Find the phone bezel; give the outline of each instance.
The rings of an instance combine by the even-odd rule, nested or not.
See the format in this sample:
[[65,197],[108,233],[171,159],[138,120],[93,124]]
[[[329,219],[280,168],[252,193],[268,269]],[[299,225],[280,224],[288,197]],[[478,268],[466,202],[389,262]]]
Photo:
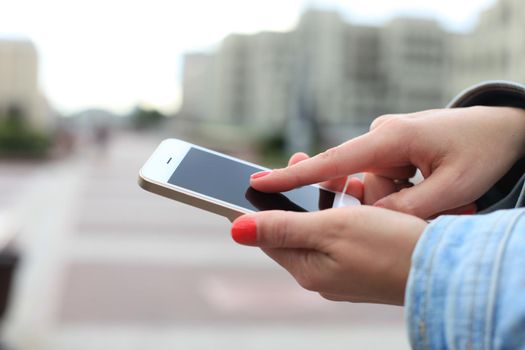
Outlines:
[[[203,147],[184,141],[176,139],[168,139],[161,142],[160,144],[147,161],[140,171],[140,177],[144,180],[201,200],[211,204],[227,208],[234,212],[239,216],[243,214],[253,213],[254,211],[219,199],[172,184],[168,182],[171,176],[176,170],[191,148],[195,148],[209,153],[241,163],[258,168],[262,171],[269,169],[256,164],[252,163]],[[188,203],[199,207],[203,207],[195,203]],[[171,162],[167,162],[171,156]],[[232,219],[230,214],[226,216]],[[226,215],[221,212],[220,215]],[[210,208],[202,208],[208,210]]]
[[[178,139],[167,139],[162,141],[146,162],[139,172],[139,185],[148,191],[204,209],[225,216],[231,220],[241,215],[255,212],[255,211],[182,187],[169,183],[168,181],[191,148],[195,148],[206,152],[260,169],[262,171],[270,169],[250,162]],[[310,185],[311,186],[335,193],[334,203],[334,207],[345,205],[352,205],[358,203],[356,199],[350,196],[346,195],[326,189],[316,184]]]

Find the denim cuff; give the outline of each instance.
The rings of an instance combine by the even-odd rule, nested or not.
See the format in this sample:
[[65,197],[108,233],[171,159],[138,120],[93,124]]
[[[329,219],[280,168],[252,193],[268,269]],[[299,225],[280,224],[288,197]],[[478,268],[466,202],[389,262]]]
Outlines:
[[[405,309],[411,345],[415,349],[489,349],[499,342],[518,339],[520,336],[504,339],[506,334],[516,332],[516,324],[505,325],[498,316],[503,312],[510,314],[518,312],[515,319],[522,324],[520,333],[525,333],[525,286],[525,222],[525,210],[520,209],[498,211],[488,215],[460,216],[443,216],[433,221],[427,228],[420,239],[413,254],[411,269],[405,295]],[[520,296],[513,300],[505,300],[510,293]],[[515,311],[516,303],[521,303],[522,311]]]

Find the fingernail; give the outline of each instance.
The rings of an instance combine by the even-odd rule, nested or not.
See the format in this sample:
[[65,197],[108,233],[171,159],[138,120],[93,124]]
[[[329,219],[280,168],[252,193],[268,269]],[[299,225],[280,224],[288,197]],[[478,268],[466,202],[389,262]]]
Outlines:
[[251,179],[255,179],[263,177],[271,173],[271,171],[263,171],[255,173],[250,176]]
[[254,218],[240,218],[234,222],[231,229],[231,233],[233,240],[240,244],[252,244],[256,242],[256,222]]
[[476,212],[476,209],[468,209],[460,213],[460,215],[471,215],[476,214],[477,210]]

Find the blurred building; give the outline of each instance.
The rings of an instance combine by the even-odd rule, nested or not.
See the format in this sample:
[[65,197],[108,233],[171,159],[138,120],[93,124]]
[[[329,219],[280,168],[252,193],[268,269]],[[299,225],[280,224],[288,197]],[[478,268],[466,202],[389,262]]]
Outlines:
[[388,113],[402,113],[419,111],[431,108],[438,108],[444,106],[449,98],[446,94],[447,74],[447,60],[454,51],[450,46],[450,34],[446,32],[434,21],[411,18],[400,18],[393,21],[382,29],[382,41],[381,60],[385,66],[386,82],[385,96],[388,101],[387,105]]
[[15,114],[23,118],[32,127],[38,130],[47,131],[51,129],[55,124],[55,120],[52,116],[51,109],[46,100],[39,90],[38,81],[38,56],[35,47],[31,42],[23,40],[0,40],[0,118],[5,117],[10,114]]
[[224,40],[217,52],[210,54],[186,54],[184,72],[182,117],[198,120],[240,124],[244,126],[251,126],[259,131],[273,132],[279,128],[283,128],[293,119],[312,121],[328,130],[337,130],[342,123],[361,129],[366,128],[374,117],[385,113],[408,112],[441,106],[445,101],[443,83],[447,52],[447,35],[434,21],[414,19],[398,19],[383,27],[358,26],[347,23],[335,12],[313,10],[304,13],[295,29],[287,33],[265,32],[252,35],[231,35]]
[[213,79],[211,75],[213,74],[212,67],[213,61],[211,55],[200,53],[186,55],[183,77],[184,95],[184,111],[187,118],[196,119],[202,118],[208,115],[211,104],[212,94],[213,90],[210,84]]
[[347,23],[336,12],[315,10],[304,12],[296,28],[286,33],[265,32],[252,35],[232,35],[226,38],[215,53],[187,55],[185,59],[182,116],[192,120],[213,121],[251,127],[259,132],[274,132],[281,129],[299,128],[308,132],[308,128],[318,128],[332,140],[348,138],[348,129],[355,135],[364,132],[375,117],[388,113],[404,113],[443,107],[454,96],[466,87],[485,80],[504,79],[525,82],[525,8],[521,0],[498,0],[495,5],[482,13],[477,24],[471,32],[462,34],[445,31],[436,21],[416,18],[397,18],[382,26],[364,26]]
[[525,83],[525,6],[522,0],[499,0],[495,5],[481,14],[477,25],[472,32],[464,35],[456,35],[454,39],[454,47],[457,53],[454,57],[452,69],[450,76],[452,82],[450,86],[451,93],[456,93],[468,86],[483,80],[504,79]]
[[200,120],[233,123],[241,123],[282,122],[285,118],[287,106],[287,100],[290,96],[290,83],[291,79],[289,70],[292,66],[292,48],[287,34],[279,33],[264,32],[254,35],[242,35],[236,34],[228,36],[224,41],[216,54],[192,54],[186,55],[183,81],[183,104],[181,113],[186,117],[196,120]]

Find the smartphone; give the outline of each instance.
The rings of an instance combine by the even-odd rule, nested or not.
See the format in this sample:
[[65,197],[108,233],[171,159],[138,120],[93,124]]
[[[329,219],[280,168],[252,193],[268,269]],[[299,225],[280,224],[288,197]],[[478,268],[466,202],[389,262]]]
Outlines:
[[177,139],[167,139],[160,144],[139,172],[139,185],[146,190],[226,217],[232,221],[243,214],[266,210],[281,210],[305,212],[316,211],[336,207],[361,204],[356,198],[345,194],[330,191],[315,185],[310,185],[280,193],[266,193],[255,190],[249,184],[251,174],[268,169],[252,163],[242,160]]

